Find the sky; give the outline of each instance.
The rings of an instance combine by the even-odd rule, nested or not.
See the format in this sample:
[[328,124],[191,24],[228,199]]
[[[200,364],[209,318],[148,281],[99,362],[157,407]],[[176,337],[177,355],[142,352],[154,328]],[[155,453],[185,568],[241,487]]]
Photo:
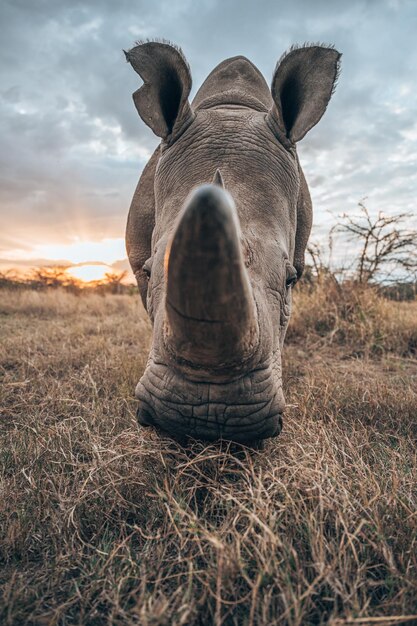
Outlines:
[[67,1],[61,0],[1,0],[0,7],[0,178],[0,263],[35,264],[43,259],[64,260],[75,263],[97,260],[112,264],[126,257],[123,239],[127,212],[140,172],[160,140],[141,122],[130,96],[140,85],[140,78],[125,61],[122,50],[131,47],[137,39],[167,38],[183,48],[193,74],[193,95],[212,68],[227,57],[243,54],[256,64],[270,83],[276,61],[291,44],[317,41],[333,44],[343,54],[341,77],[325,116],[297,147],[309,185],[315,210],[312,240],[321,241],[342,212],[354,212],[359,201],[365,197],[370,211],[416,211],[417,185],[417,2],[413,0],[140,0]]

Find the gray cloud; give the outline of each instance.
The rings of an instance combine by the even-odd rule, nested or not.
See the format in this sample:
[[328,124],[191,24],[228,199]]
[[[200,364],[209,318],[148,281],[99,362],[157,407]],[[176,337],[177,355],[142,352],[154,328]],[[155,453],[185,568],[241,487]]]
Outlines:
[[126,212],[141,169],[158,140],[139,120],[130,97],[140,80],[123,60],[122,48],[128,48],[136,39],[164,37],[181,45],[192,67],[195,91],[212,68],[229,55],[244,54],[256,63],[269,81],[275,64],[282,52],[294,42],[323,41],[335,44],[343,54],[343,70],[334,99],[322,121],[298,147],[316,206],[317,234],[321,233],[337,213],[351,209],[366,194],[371,208],[389,210],[414,210],[417,187],[417,49],[414,42],[417,23],[417,7],[413,0],[336,0],[256,1],[184,0],[154,2],[105,0],[92,2],[53,0],[7,0],[1,4],[0,19],[3,50],[1,54],[0,123],[2,141],[0,151],[0,200],[1,220],[0,255],[7,256],[7,250],[52,240],[65,243],[74,235],[96,238],[123,236]]

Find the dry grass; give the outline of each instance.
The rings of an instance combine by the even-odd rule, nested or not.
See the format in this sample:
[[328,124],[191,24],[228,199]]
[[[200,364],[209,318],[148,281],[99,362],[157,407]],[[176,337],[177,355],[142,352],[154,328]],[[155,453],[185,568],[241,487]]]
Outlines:
[[373,356],[391,352],[403,356],[412,356],[417,354],[417,301],[407,302],[398,302],[380,297],[375,289],[355,283],[345,282],[342,287],[330,276],[315,287],[310,289],[304,286],[297,292],[295,305],[288,338],[293,341],[301,338],[303,342],[308,339],[319,345],[334,343],[347,346],[353,356]]
[[[113,625],[225,625],[411,624],[417,611],[417,559],[416,466],[417,364],[410,349],[417,334],[416,306],[375,300],[368,292],[359,298],[349,318],[343,299],[336,303],[323,292],[298,292],[284,365],[289,406],[282,435],[259,452],[223,444],[209,446],[196,442],[187,449],[148,430],[137,430],[133,389],[145,364],[150,329],[135,299],[127,296],[75,296],[61,293],[1,292],[3,393],[0,520],[0,624]],[[376,331],[383,347],[374,349]]]

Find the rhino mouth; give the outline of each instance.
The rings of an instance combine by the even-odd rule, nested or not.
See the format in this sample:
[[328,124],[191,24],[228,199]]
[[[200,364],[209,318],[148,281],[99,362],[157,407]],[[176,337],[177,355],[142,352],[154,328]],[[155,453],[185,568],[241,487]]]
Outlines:
[[168,433],[177,437],[191,437],[210,441],[224,439],[240,443],[249,443],[278,435],[282,427],[282,415],[284,408],[284,400],[281,386],[274,375],[271,366],[259,368],[229,382],[199,382],[185,378],[182,374],[163,364],[151,362],[137,386],[136,395],[139,401],[138,420],[141,425],[157,427]]

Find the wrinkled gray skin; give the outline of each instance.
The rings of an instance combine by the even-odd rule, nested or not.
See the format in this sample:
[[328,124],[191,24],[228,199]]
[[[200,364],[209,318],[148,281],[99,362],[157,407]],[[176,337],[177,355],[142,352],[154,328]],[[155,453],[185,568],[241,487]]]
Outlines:
[[190,69],[180,50],[167,43],[140,43],[125,55],[145,84],[132,95],[140,117],[163,140],[143,171],[130,208],[126,236],[128,255],[144,304],[155,328],[147,367],[135,390],[139,402],[138,419],[142,425],[155,425],[177,436],[191,436],[210,440],[222,438],[249,443],[280,433],[285,400],[282,389],[281,353],[291,309],[291,287],[303,272],[305,247],[310,233],[312,214],[310,195],[296,154],[296,144],[321,118],[330,99],[338,72],[340,55],[335,49],[318,46],[295,48],[282,57],[274,72],[271,91],[257,68],[243,56],[228,59],[215,68],[203,84],[191,105],[188,100],[191,87]]

